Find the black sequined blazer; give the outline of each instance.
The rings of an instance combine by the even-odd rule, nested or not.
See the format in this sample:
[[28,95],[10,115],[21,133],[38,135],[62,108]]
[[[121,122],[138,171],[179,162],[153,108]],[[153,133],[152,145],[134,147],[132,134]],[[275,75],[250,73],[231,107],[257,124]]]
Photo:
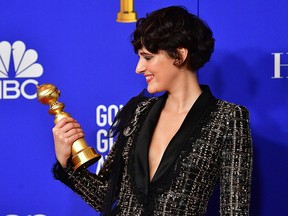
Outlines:
[[[220,215],[249,215],[250,191],[252,164],[252,143],[249,125],[249,114],[246,108],[214,98],[208,86],[201,86],[203,91],[190,110],[180,128],[167,147],[156,172],[151,182],[149,181],[148,158],[148,149],[152,134],[166,99],[166,94],[158,98],[148,98],[144,97],[138,101],[132,115],[123,120],[130,120],[120,129],[116,140],[99,174],[95,175],[85,169],[74,171],[69,167],[64,170],[56,163],[53,170],[55,178],[63,182],[77,193],[89,204],[98,211],[102,210],[107,198],[106,194],[109,194],[108,200],[114,197],[117,201],[113,209],[113,215],[127,216],[154,215],[176,216],[193,215],[198,216],[205,215],[208,202],[215,185],[219,182],[220,186]],[[116,188],[115,192],[107,191],[111,186],[111,178]],[[130,109],[129,104],[123,108],[123,112]],[[117,166],[118,172],[115,179],[115,170]]]

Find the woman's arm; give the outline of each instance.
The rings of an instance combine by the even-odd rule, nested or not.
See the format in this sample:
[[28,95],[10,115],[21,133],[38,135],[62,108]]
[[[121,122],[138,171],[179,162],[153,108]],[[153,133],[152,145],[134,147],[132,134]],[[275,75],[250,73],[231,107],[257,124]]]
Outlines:
[[221,182],[220,209],[220,215],[242,215],[249,215],[250,195],[252,164],[252,152],[253,154],[251,134],[249,123],[249,113],[247,109],[237,105],[231,114],[227,123],[228,129],[224,146],[222,153],[222,165],[221,170],[222,170],[220,182]]
[[[115,148],[117,141],[120,142],[120,139],[118,139],[113,146],[98,175],[93,174],[85,169],[80,168],[74,171],[70,160],[71,158],[71,148],[74,141],[85,136],[81,127],[72,117],[67,117],[62,119],[54,126],[53,131],[55,150],[57,161],[53,168],[54,177],[59,180],[65,184],[78,194],[90,205],[97,210],[101,210],[106,194],[115,156]],[[125,145],[122,142],[121,145]],[[120,166],[122,164],[117,164]]]
[[59,180],[69,187],[75,192],[82,197],[82,199],[86,202],[92,207],[98,211],[101,211],[103,207],[103,202],[105,198],[108,187],[111,171],[113,164],[115,156],[115,150],[116,142],[112,147],[109,153],[107,158],[104,162],[102,167],[98,175],[89,172],[88,170],[80,168],[74,171],[68,160],[66,169],[65,167],[64,169],[58,161],[53,167],[52,171],[54,175],[55,179]]

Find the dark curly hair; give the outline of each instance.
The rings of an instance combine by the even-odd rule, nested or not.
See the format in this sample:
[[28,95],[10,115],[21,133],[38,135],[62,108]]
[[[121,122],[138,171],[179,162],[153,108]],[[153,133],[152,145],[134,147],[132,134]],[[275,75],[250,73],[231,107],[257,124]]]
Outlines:
[[166,51],[168,55],[172,58],[181,60],[178,52],[178,48],[186,48],[188,51],[188,55],[183,65],[185,64],[189,70],[195,71],[202,67],[205,63],[209,61],[214,49],[214,42],[213,33],[206,23],[195,15],[188,12],[186,8],[182,6],[172,6],[163,8],[146,15],[146,17],[138,20],[136,24],[136,28],[131,36],[131,40],[135,53],[138,53],[138,50],[144,47],[150,52],[156,54],[160,50]]

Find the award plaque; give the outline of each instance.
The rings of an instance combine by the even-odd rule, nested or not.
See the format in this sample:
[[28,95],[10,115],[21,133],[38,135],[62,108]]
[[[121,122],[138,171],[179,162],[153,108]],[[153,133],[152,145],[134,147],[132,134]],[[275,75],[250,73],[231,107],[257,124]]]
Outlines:
[[[65,117],[70,117],[69,113],[63,111],[64,107],[65,107],[64,103],[58,102],[58,99],[60,95],[60,91],[57,88],[57,87],[51,84],[44,84],[40,86],[37,86],[37,97],[39,101],[43,104],[49,105],[50,107],[48,113],[55,116],[54,122],[55,124]],[[88,146],[84,138],[81,138],[77,140],[72,144],[72,161],[73,169],[76,170],[81,167],[85,167],[86,168],[93,164],[100,159],[101,156],[98,154],[96,152],[93,148]]]

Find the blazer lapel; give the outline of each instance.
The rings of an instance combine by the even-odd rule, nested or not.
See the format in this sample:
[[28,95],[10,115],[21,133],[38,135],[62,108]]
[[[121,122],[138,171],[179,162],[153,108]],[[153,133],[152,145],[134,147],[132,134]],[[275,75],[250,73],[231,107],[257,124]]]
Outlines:
[[149,187],[149,172],[148,155],[148,151],[150,143],[152,138],[153,132],[156,126],[162,110],[167,98],[167,94],[165,94],[158,99],[150,110],[145,120],[137,140],[135,148],[135,180],[137,188],[143,193],[147,195],[148,195]]
[[182,124],[180,128],[171,140],[166,149],[164,153],[160,163],[154,176],[151,182],[149,182],[149,170],[148,151],[150,143],[152,138],[153,132],[156,126],[162,110],[165,104],[167,98],[167,94],[163,95],[153,106],[149,112],[145,120],[142,128],[136,142],[135,151],[135,179],[137,188],[144,194],[148,195],[149,191],[155,189],[165,178],[170,168],[174,163],[186,142],[193,134],[195,128],[204,115],[208,114],[211,106],[216,105],[216,100],[212,94],[208,86],[201,86],[202,90],[202,93],[195,102],[189,111]]

